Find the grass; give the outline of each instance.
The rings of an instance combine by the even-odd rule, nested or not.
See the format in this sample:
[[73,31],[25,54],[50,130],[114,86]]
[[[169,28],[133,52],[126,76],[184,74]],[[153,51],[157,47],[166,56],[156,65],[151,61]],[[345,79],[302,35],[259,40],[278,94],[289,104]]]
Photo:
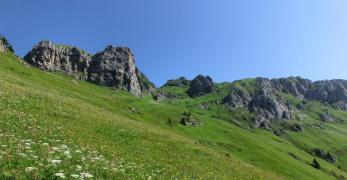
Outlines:
[[[347,165],[345,139],[347,134],[345,121],[346,113],[329,108],[341,121],[324,125],[326,129],[318,129],[313,126],[319,122],[317,113],[324,106],[314,101],[306,111],[305,131],[298,133],[288,131],[285,135],[278,137],[267,131],[259,129],[250,129],[242,125],[253,116],[241,108],[236,112],[231,112],[215,103],[228,93],[228,89],[233,85],[229,83],[217,84],[217,92],[201,97],[193,99],[183,96],[186,89],[171,87],[162,91],[182,94],[181,98],[174,101],[156,102],[150,97],[138,98],[131,96],[128,92],[101,87],[82,81],[78,81],[59,73],[44,72],[24,65],[20,60],[10,54],[0,53],[0,179],[42,179],[55,179],[63,175],[69,178],[85,176],[101,179],[334,179],[339,176],[346,176]],[[315,169],[309,165],[314,158],[308,151],[312,147],[327,149],[338,156],[338,164],[331,164],[319,158],[318,160],[323,169]],[[178,121],[188,108],[198,119],[203,121],[204,126],[195,128],[178,125],[172,126],[167,125],[168,118]],[[248,91],[252,90],[252,79],[242,84]],[[208,109],[200,108],[203,103],[208,105]]]

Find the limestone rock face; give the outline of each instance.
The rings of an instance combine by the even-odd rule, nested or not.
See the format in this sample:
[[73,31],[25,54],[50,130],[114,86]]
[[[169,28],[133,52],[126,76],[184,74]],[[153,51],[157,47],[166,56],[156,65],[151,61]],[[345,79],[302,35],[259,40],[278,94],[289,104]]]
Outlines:
[[323,102],[325,102],[329,104],[336,105],[336,107],[347,110],[347,81],[345,80],[340,80],[338,79],[336,80],[317,81],[312,84],[308,92],[307,97],[308,99],[313,100],[317,100]]
[[34,47],[24,58],[26,62],[36,67],[46,71],[56,71],[63,72],[76,78],[82,80],[86,80],[88,76],[87,71],[89,67],[89,63],[91,60],[91,55],[82,50],[75,47],[56,45],[49,41],[42,41]]
[[287,93],[291,94],[296,97],[301,99],[305,98],[308,91],[312,82],[310,80],[301,78],[302,77],[291,77],[287,78],[273,79],[271,81],[276,90]]
[[134,57],[129,48],[119,47],[107,46],[104,51],[102,51],[94,55],[90,63],[90,67],[88,71],[89,76],[88,79],[89,81],[103,86],[114,87],[121,89],[127,90],[136,96],[140,96],[142,91],[141,92],[141,87],[137,77]]
[[127,90],[134,95],[139,97],[145,94],[154,92],[156,89],[153,83],[136,67],[134,57],[130,49],[126,47],[118,47],[108,46],[102,51],[92,56],[88,53],[78,48],[74,47],[59,45],[55,45],[49,41],[42,41],[34,47],[24,58],[25,61],[31,65],[46,71],[58,71],[74,77],[81,80],[85,80],[102,86],[113,87],[120,89]]
[[189,86],[188,92],[187,92],[190,97],[196,97],[204,95],[208,93],[210,93],[214,91],[214,85],[213,81],[211,77],[207,76],[198,75],[195,79],[192,80]]
[[226,104],[231,110],[236,109],[242,107],[247,107],[250,102],[252,101],[253,95],[248,92],[234,86],[232,87],[231,87],[230,91],[227,96],[223,99],[223,104]]
[[291,115],[292,111],[291,105],[287,102],[280,96],[276,93],[278,93],[272,82],[268,79],[262,78],[258,78],[256,79],[257,89],[254,96],[252,100],[249,104],[249,110],[252,112],[257,112],[258,116],[263,117],[259,119],[265,118],[266,120],[275,119],[291,119]]
[[[254,92],[250,92],[236,86],[232,86],[229,93],[223,100],[223,104],[233,110],[240,107],[246,108],[251,112],[255,112],[257,115],[255,119],[255,125],[258,127],[263,127],[268,128],[270,121],[276,119],[276,120],[291,119],[295,108],[280,94],[283,93],[290,94],[299,99],[304,100],[315,100],[332,105],[336,108],[344,110],[347,110],[347,80],[338,80],[320,81],[312,82],[309,80],[298,77],[290,77],[288,78],[273,79],[259,78],[256,79],[255,90]],[[333,121],[333,117],[330,115],[325,113],[320,115],[320,119],[325,122],[329,122]],[[299,104],[296,109],[300,110],[305,108],[305,104]]]

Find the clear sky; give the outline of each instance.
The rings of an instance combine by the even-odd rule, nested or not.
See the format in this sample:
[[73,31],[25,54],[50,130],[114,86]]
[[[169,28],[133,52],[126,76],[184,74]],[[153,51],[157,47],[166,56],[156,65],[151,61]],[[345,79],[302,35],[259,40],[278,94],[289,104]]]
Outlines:
[[137,64],[140,68],[155,84],[160,85],[167,80],[181,76],[192,78],[199,74],[210,75],[216,82],[229,81],[243,78],[260,76],[269,78],[296,75],[314,80],[338,78],[347,79],[347,1],[343,0],[92,0],[0,0],[1,14],[0,33],[8,38],[19,55],[23,56],[40,40],[50,40],[56,43],[74,45],[93,53],[102,50],[108,44],[128,46],[132,49],[136,57]]

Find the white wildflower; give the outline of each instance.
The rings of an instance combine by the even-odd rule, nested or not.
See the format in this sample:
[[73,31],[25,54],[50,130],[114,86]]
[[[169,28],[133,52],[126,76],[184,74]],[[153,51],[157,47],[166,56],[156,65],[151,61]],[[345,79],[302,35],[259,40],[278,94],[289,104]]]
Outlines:
[[78,165],[76,165],[76,169],[77,171],[81,171],[82,170],[82,166]]
[[18,156],[22,157],[26,157],[27,155],[24,153],[19,153]]
[[66,156],[70,156],[70,151],[64,151],[64,155]]
[[61,160],[51,160],[51,162],[53,165],[57,165],[61,163],[63,161]]
[[63,173],[56,173],[55,176],[62,178],[66,178],[65,174]]
[[38,169],[34,167],[26,167],[25,170],[27,172],[33,172],[31,171]]
[[39,158],[39,157],[35,155],[31,156],[34,158],[32,159],[36,159],[35,160]]
[[77,179],[79,178],[79,175],[75,174],[72,174],[71,177]]
[[82,179],[85,178],[93,178],[93,175],[89,173],[80,173]]

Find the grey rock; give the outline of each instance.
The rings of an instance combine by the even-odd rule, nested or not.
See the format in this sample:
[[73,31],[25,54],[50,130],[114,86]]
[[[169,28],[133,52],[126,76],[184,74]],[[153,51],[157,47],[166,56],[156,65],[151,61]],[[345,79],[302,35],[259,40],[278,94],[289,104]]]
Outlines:
[[0,52],[10,52],[14,53],[14,50],[12,46],[5,37],[4,37],[0,35]]
[[27,63],[31,65],[46,71],[58,71],[74,77],[80,80],[86,80],[95,84],[127,90],[134,95],[139,97],[145,94],[149,94],[156,91],[154,84],[136,67],[134,57],[130,49],[125,47],[119,47],[107,46],[104,51],[99,52],[93,56],[85,51],[75,47],[60,45],[55,45],[49,41],[42,41],[34,47],[24,58]]
[[258,78],[256,79],[257,85],[257,90],[252,100],[249,105],[249,109],[253,112],[256,112],[261,116],[267,119],[290,119],[291,117],[291,110],[292,112],[290,105],[280,96],[276,94],[276,90],[270,80],[263,78]]
[[144,73],[142,73],[137,67],[136,69],[136,74],[138,79],[138,83],[139,82],[142,93],[148,94],[152,94],[156,92],[157,90],[154,84],[154,83],[151,82]]
[[339,101],[335,103],[334,102],[333,107],[335,107],[337,109],[343,110],[347,110],[347,102],[345,101]]
[[203,103],[199,105],[199,108],[205,110],[209,110],[209,105],[207,103]]
[[182,114],[183,116],[180,121],[181,124],[185,126],[188,126],[189,125],[194,127],[199,126],[203,126],[203,122],[195,118],[190,111],[186,112],[185,112]]
[[271,128],[270,125],[270,120],[263,117],[264,116],[259,115],[255,117],[254,120],[254,126],[257,128],[261,128],[269,130]]
[[168,80],[163,86],[163,87],[174,86],[181,87],[185,87],[189,85],[190,83],[191,82],[184,77],[181,77],[177,79]]
[[91,60],[91,55],[86,52],[75,47],[54,45],[51,41],[42,41],[37,45],[35,45],[31,51],[24,57],[24,60],[31,65],[46,71],[57,71],[62,72],[75,77],[77,79],[86,80],[88,76],[87,71],[89,67],[89,63]]
[[310,80],[301,78],[302,77],[287,77],[289,78],[272,79],[271,81],[275,89],[276,89],[279,91],[290,94],[298,98],[303,99],[306,95],[312,82]]
[[201,96],[206,94],[211,93],[214,91],[214,85],[213,81],[211,77],[207,76],[198,75],[195,79],[192,80],[189,86],[189,88],[187,92],[190,97],[196,97]]
[[319,116],[321,121],[326,122],[333,122],[334,121],[334,117],[328,112],[323,112],[325,113],[321,113]]
[[248,94],[250,93],[239,88],[232,86],[234,87],[231,87],[230,91],[226,97],[224,98],[222,103],[228,106],[231,110],[236,109],[242,107],[248,106],[248,105],[252,100],[252,94]]
[[291,125],[290,128],[291,130],[295,132],[299,132],[304,131],[303,125],[302,127],[300,124],[295,123]]
[[347,102],[347,81],[345,80],[337,79],[335,80],[317,81],[312,84],[309,89],[307,96],[307,98],[311,100],[315,100],[328,103],[328,104],[332,104],[340,101],[345,102]]
[[6,52],[7,50],[6,46],[5,45],[1,39],[0,42],[0,52]]
[[317,149],[313,149],[312,152],[313,155],[323,159],[329,162],[335,164],[333,163],[337,163],[337,157],[336,157],[329,152],[327,152],[323,150],[316,148]]
[[90,67],[88,70],[88,81],[104,86],[127,90],[137,97],[141,96],[141,87],[136,73],[136,69],[134,57],[132,53],[129,48],[119,47],[107,46],[104,51],[99,52],[93,56],[90,63]]

